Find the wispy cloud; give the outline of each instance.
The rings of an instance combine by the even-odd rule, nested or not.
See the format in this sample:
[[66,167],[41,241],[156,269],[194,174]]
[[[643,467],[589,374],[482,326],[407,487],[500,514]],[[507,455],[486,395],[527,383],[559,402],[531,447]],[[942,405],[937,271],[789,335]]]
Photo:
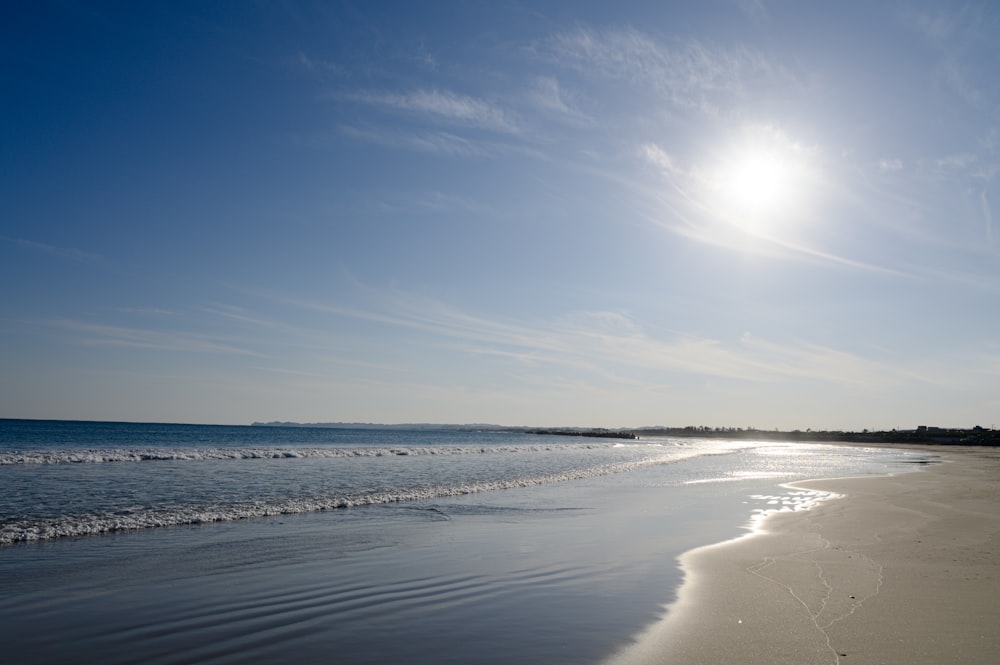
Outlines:
[[22,238],[13,238],[5,236],[0,236],[0,240],[16,245],[21,248],[31,251],[39,252],[58,257],[85,263],[97,263],[103,260],[102,256],[75,248],[58,246],[48,244]]
[[766,6],[764,0],[733,0],[734,3],[742,13],[755,23],[762,24],[768,19],[768,11]]
[[349,70],[345,67],[335,62],[307,56],[304,52],[300,51],[297,56],[296,61],[300,67],[310,72],[324,74],[332,75],[339,78],[345,78],[350,76]]
[[932,379],[910,368],[899,368],[883,361],[867,358],[837,349],[812,343],[779,344],[747,334],[740,341],[742,347],[774,364],[776,372],[784,376],[808,380],[820,377],[827,382],[866,389],[883,388],[914,381],[930,383]]
[[258,366],[254,369],[265,372],[294,377],[313,379],[330,379],[329,374],[315,372],[289,369],[285,368],[269,366]]
[[608,79],[629,81],[667,98],[674,106],[718,113],[757,81],[778,79],[789,82],[795,79],[782,67],[772,62],[761,53],[746,48],[712,46],[693,39],[667,45],[634,28],[606,30],[602,31],[582,27],[555,35],[546,46],[559,64],[574,67],[590,75],[597,74]]
[[135,314],[150,317],[171,317],[176,315],[175,311],[152,307],[117,307],[114,311],[127,314]]
[[366,200],[365,209],[389,214],[426,213],[438,214],[459,212],[477,216],[477,218],[498,218],[503,214],[494,207],[483,202],[464,196],[438,191],[424,191],[422,192],[391,192]]
[[577,125],[589,126],[595,123],[594,118],[580,109],[579,104],[572,94],[567,91],[556,78],[548,76],[541,76],[536,79],[535,84],[526,94],[527,103],[548,114],[553,115]]
[[69,319],[56,319],[44,323],[51,328],[70,332],[77,335],[75,342],[85,345],[147,349],[193,353],[204,353],[255,356],[262,355],[250,349],[238,346],[226,338],[203,334],[129,327],[94,323]]
[[981,45],[990,45],[995,35],[995,30],[1000,20],[985,4],[980,3],[943,4],[933,8],[908,11],[902,15],[904,22],[909,24],[931,45],[942,50],[959,49],[973,49]]
[[572,368],[605,379],[648,381],[649,374],[659,374],[662,383],[679,374],[757,382],[796,380],[848,386],[882,386],[917,378],[911,371],[901,372],[888,363],[872,360],[841,350],[805,343],[779,343],[748,336],[733,342],[680,333],[651,335],[635,320],[622,312],[583,312],[532,324],[498,320],[470,314],[440,302],[401,292],[367,289],[366,307],[353,307],[276,294],[269,295],[286,305],[426,334],[426,343],[464,352],[509,358],[523,365]]
[[934,72],[937,79],[972,107],[996,110],[998,89],[992,70],[987,69],[983,78],[983,66],[989,67],[981,56],[990,52],[1000,25],[1000,19],[983,7],[971,4],[947,5],[935,10],[913,11],[904,15],[904,22],[909,24],[938,54]]
[[904,166],[903,162],[898,158],[887,158],[879,161],[878,164],[878,169],[882,171],[894,172],[903,170]]
[[948,216],[948,225],[941,224],[938,241],[947,244],[955,243],[952,216],[965,204],[980,232],[974,243],[995,246],[992,209],[996,200],[995,179],[1000,170],[996,120],[1000,111],[1000,89],[993,64],[996,36],[1000,31],[1000,18],[983,3],[961,3],[907,11],[902,16],[902,23],[918,35],[931,57],[929,75],[948,96],[948,105],[954,108],[956,100],[966,104],[961,125],[975,128],[975,115],[980,118],[980,136],[976,141],[954,146],[944,155],[925,155],[918,166],[930,189],[950,183],[950,195],[944,187],[939,192],[951,197],[948,211],[939,213],[941,217]]
[[988,194],[988,188],[984,187],[980,193],[980,203],[984,224],[984,229],[987,240],[991,243],[994,239],[992,206]]
[[392,109],[422,114],[434,118],[462,125],[509,134],[518,134],[520,130],[511,112],[498,105],[485,100],[445,90],[431,89],[427,90],[415,90],[407,93],[359,91],[351,94],[346,97],[354,102]]
[[[1000,153],[992,146],[989,131],[983,136],[951,146],[952,150],[911,159],[887,158],[841,170],[836,199],[853,207],[868,229],[880,229],[882,240],[895,252],[925,250],[920,261],[908,260],[908,271],[930,279],[966,283],[965,270],[974,267],[978,255],[997,252],[993,227],[993,212],[997,199],[997,176],[1000,172]],[[992,271],[972,281],[995,283]],[[946,264],[954,276],[950,279],[939,267]]]
[[390,130],[353,127],[344,125],[340,127],[340,133],[351,139],[389,147],[462,158],[479,158],[491,156],[497,147],[496,145],[468,139],[449,132],[424,132],[408,133]]

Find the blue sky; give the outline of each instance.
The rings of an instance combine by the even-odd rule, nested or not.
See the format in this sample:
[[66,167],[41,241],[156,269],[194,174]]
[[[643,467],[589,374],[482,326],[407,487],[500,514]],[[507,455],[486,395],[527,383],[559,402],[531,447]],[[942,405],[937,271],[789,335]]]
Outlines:
[[735,0],[720,2],[412,2],[18,3],[0,25],[3,97],[0,103],[0,417],[240,423],[256,420],[489,423],[588,426],[699,425],[772,428],[911,428],[919,424],[988,427],[1000,421],[1000,12],[992,3],[862,2],[819,3]]

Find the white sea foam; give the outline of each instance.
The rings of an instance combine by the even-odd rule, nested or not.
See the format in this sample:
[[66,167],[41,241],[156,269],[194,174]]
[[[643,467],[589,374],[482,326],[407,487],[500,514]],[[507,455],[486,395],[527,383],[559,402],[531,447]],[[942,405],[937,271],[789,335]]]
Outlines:
[[[361,506],[422,500],[533,486],[626,472],[649,466],[679,461],[680,457],[673,455],[640,460],[607,464],[560,473],[520,477],[502,480],[464,483],[450,486],[434,486],[382,492],[366,492],[350,495],[317,496],[306,498],[249,501],[198,508],[191,507],[156,510],[140,510],[123,514],[120,510],[116,513],[19,521],[0,527],[0,545],[68,537],[91,535],[168,526],[190,525],[342,509]],[[410,451],[428,449],[406,449]]]
[[[553,450],[553,446],[431,446],[427,447],[363,447],[349,448],[327,447],[303,448],[298,447],[282,448],[116,448],[45,450],[19,450],[0,453],[0,465],[50,464],[87,464],[121,462],[177,461],[276,459],[376,457],[391,456],[403,456],[493,454],[520,452],[540,452]],[[591,449],[610,446],[612,444],[574,444],[577,449]]]

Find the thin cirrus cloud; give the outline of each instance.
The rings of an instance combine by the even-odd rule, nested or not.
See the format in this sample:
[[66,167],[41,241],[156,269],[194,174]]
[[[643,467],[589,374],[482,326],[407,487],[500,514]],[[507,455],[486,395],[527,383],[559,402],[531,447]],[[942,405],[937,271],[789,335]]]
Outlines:
[[363,202],[360,209],[365,211],[389,214],[436,214],[461,213],[489,219],[503,216],[502,211],[487,203],[468,197],[433,190],[427,191],[388,192],[368,198]]
[[992,43],[1000,26],[1000,21],[984,12],[983,8],[965,5],[959,8],[946,7],[935,12],[917,11],[904,15],[903,22],[908,24],[936,51],[937,59],[933,73],[937,80],[972,107],[984,107],[995,103],[996,88],[990,89],[982,84],[983,79],[974,73],[984,62],[976,55],[979,49]]
[[46,254],[57,257],[85,263],[95,263],[103,261],[103,257],[97,254],[81,250],[77,248],[58,246],[22,238],[13,238],[5,236],[0,236],[0,240],[13,244],[23,249]]
[[741,47],[727,48],[713,46],[691,39],[671,47],[634,28],[606,30],[602,31],[582,27],[554,35],[540,51],[549,54],[557,63],[591,75],[596,73],[607,79],[628,81],[664,97],[677,107],[719,114],[732,99],[741,95],[752,82],[779,80],[787,84],[794,81],[794,77],[784,67],[774,64],[761,53]]
[[579,103],[574,94],[566,90],[557,78],[550,76],[539,76],[533,87],[525,93],[525,100],[527,104],[536,108],[547,114],[574,125],[588,127],[595,125],[595,119],[590,115],[579,108]]
[[511,113],[499,106],[481,99],[444,90],[432,89],[420,89],[405,93],[389,92],[356,92],[346,97],[355,102],[383,108],[415,113],[449,122],[507,134],[517,134],[521,132]]
[[468,139],[450,132],[436,131],[426,131],[410,133],[392,130],[359,127],[344,125],[339,128],[341,135],[356,141],[371,143],[391,148],[412,150],[419,152],[466,159],[488,157],[496,151],[498,145]]
[[309,72],[334,75],[339,78],[344,78],[349,77],[350,73],[348,69],[338,63],[326,60],[310,57],[300,50],[297,61],[300,66]]
[[531,325],[477,316],[432,299],[417,298],[409,294],[368,290],[367,307],[350,307],[277,294],[265,295],[286,305],[427,334],[426,343],[454,350],[457,341],[465,352],[508,358],[522,364],[563,366],[604,376],[624,371],[639,375],[660,371],[759,382],[789,379],[849,386],[885,386],[912,375],[896,371],[890,364],[873,361],[845,351],[812,344],[780,344],[746,336],[734,344],[692,335],[673,334],[661,338],[647,334],[635,320],[618,312],[588,312]]
[[46,323],[47,327],[72,333],[77,335],[75,342],[86,346],[102,346],[170,351],[205,354],[220,354],[250,356],[261,356],[257,352],[237,345],[231,340],[221,337],[198,333],[190,333],[119,326],[106,324],[98,324],[69,319],[56,319]]

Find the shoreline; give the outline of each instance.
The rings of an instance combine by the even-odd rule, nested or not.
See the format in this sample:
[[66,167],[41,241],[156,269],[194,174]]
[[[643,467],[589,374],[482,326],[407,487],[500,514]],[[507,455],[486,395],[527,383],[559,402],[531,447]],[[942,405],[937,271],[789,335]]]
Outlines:
[[805,511],[771,513],[748,535],[688,551],[678,558],[685,577],[676,601],[669,606],[666,616],[608,661],[609,665],[724,663],[787,665],[862,663],[906,663],[910,665],[950,663],[992,664],[1000,654],[1000,573],[1000,449],[955,446],[912,446],[941,456],[942,462],[912,473],[873,477],[811,480],[789,484],[798,489],[840,494]]

